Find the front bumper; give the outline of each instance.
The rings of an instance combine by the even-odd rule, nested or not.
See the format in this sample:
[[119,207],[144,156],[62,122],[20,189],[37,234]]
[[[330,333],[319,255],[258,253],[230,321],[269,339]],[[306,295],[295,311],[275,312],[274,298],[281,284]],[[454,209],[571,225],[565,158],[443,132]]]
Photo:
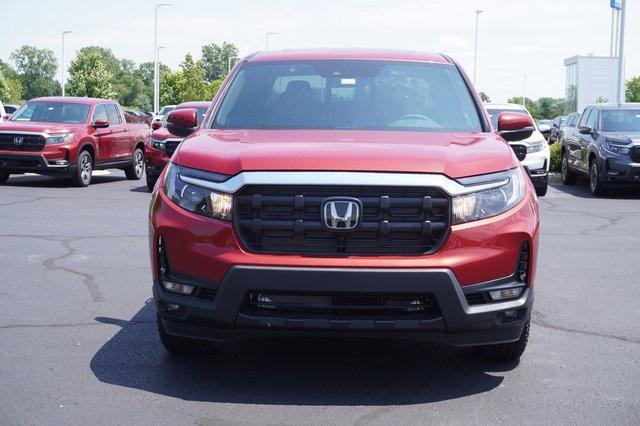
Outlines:
[[66,175],[73,174],[77,167],[77,164],[69,164],[68,158],[64,157],[55,159],[50,158],[43,154],[36,155],[32,154],[14,154],[0,153],[0,169],[7,170],[11,173],[25,173],[29,172],[41,174],[59,175],[60,174]]
[[150,176],[155,178],[159,177],[169,161],[170,157],[165,154],[167,153],[163,150],[154,148],[148,145],[145,149],[145,167],[146,173]]
[[[392,269],[318,268],[288,268],[245,266],[233,266],[220,283],[170,277],[175,281],[188,283],[216,294],[214,300],[204,300],[194,296],[186,296],[168,292],[155,280],[153,291],[158,313],[166,331],[170,334],[186,337],[213,340],[224,340],[245,336],[259,336],[303,335],[400,337],[456,345],[477,345],[509,342],[517,340],[530,316],[533,299],[533,288],[528,288],[520,298],[505,302],[470,305],[467,301],[467,294],[485,293],[491,289],[523,285],[510,278],[463,287],[449,269],[396,270]],[[257,312],[248,308],[247,297],[250,292],[350,295],[406,295],[427,294],[436,300],[438,312],[417,316],[373,317],[325,316],[309,313],[292,315],[265,311]],[[178,305],[179,309],[171,311],[167,309],[169,304]]]
[[600,163],[602,172],[601,174],[606,182],[610,184],[640,184],[640,164],[633,161],[629,155],[622,155],[610,154],[601,150],[602,159]]

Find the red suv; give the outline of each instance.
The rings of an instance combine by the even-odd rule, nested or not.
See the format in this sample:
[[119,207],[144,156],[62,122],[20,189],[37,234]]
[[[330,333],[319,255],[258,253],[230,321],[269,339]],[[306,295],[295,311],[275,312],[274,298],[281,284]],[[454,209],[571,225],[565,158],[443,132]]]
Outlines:
[[494,130],[477,94],[459,65],[448,56],[413,52],[324,50],[258,53],[242,60],[223,85],[200,126],[194,109],[175,110],[168,116],[168,130],[180,138],[189,135],[177,149],[152,195],[150,210],[150,248],[159,333],[163,344],[171,352],[191,351],[204,340],[215,341],[244,336],[299,335],[397,337],[476,347],[478,353],[496,359],[517,359],[527,344],[538,246],[539,212],[534,187],[505,140],[523,138],[534,130],[530,116],[508,112],[501,115]]
[[[168,115],[165,115],[161,121],[156,121],[152,123],[153,132],[149,141],[149,146],[145,153],[145,165],[147,186],[150,191],[154,188],[156,181],[178,146],[182,142],[182,138],[178,138],[171,134],[166,128]],[[201,123],[203,118],[212,102],[186,102],[178,105],[174,108],[176,110],[189,108],[197,110],[198,123]]]

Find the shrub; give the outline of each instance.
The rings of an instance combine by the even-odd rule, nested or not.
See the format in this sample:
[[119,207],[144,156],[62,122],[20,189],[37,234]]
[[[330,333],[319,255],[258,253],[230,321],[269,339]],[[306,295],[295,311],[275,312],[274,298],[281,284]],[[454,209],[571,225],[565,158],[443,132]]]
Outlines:
[[560,172],[561,168],[562,150],[562,144],[558,141],[550,146],[550,171],[555,172]]

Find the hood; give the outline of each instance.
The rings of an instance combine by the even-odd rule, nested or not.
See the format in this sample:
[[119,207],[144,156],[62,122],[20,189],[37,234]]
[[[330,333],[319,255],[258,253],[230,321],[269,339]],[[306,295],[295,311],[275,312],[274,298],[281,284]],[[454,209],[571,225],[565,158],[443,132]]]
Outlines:
[[15,131],[38,132],[43,132],[51,134],[69,132],[77,129],[86,127],[85,124],[50,123],[32,122],[22,122],[6,121],[0,123],[0,131]]
[[601,135],[607,138],[613,139],[622,143],[628,144],[631,143],[640,144],[640,131],[627,131],[623,132],[600,132]]
[[177,137],[173,135],[164,127],[162,127],[158,129],[153,131],[151,135],[153,138],[162,140],[172,137],[170,138],[175,138]]
[[519,162],[506,142],[494,133],[395,132],[368,131],[264,130],[233,131],[205,130],[196,133],[185,140],[172,158],[175,163],[188,167],[231,175],[244,171],[272,170],[289,171],[303,170],[439,173],[454,178],[477,175],[506,170],[517,166]]

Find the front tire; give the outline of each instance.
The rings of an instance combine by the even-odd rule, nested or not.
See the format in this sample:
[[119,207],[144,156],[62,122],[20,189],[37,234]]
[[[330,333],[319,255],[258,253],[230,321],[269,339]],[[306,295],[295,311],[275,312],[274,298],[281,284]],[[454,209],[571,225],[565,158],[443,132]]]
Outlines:
[[590,191],[592,195],[597,196],[604,195],[606,192],[606,188],[602,182],[600,176],[598,168],[597,161],[594,157],[590,163],[589,172],[589,183]]
[[10,174],[8,171],[4,170],[0,170],[0,184],[3,184],[7,182],[10,176]]
[[144,154],[141,148],[137,148],[134,152],[132,164],[124,170],[126,176],[128,180],[139,180],[142,176],[144,172]]
[[91,155],[88,151],[81,151],[77,158],[77,167],[74,174],[71,178],[71,182],[74,186],[85,187],[91,183],[92,177],[93,163],[93,159]]
[[525,351],[528,341],[530,325],[530,320],[525,325],[522,333],[519,339],[514,342],[498,344],[479,346],[474,347],[475,355],[481,358],[493,361],[514,361],[519,359]]
[[536,194],[538,197],[542,197],[546,195],[547,193],[548,188],[548,184],[546,184],[546,185],[538,187],[535,187]]
[[562,154],[561,167],[562,183],[565,185],[574,185],[577,179],[576,173],[570,170],[568,162],[567,155],[566,151]]

